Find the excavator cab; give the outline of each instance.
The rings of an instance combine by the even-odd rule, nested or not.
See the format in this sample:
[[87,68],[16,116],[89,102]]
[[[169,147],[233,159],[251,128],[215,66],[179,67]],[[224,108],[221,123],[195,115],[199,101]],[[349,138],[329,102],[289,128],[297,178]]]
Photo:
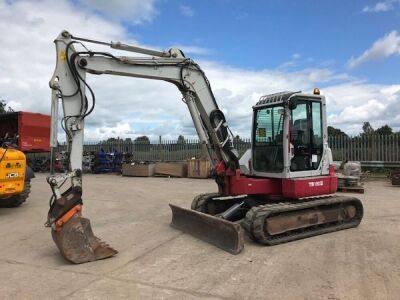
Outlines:
[[327,133],[323,126],[326,122],[323,110],[325,103],[324,96],[298,93],[285,92],[277,94],[270,95],[261,99],[254,108],[253,139],[252,147],[253,165],[253,175],[275,178],[284,178],[305,177],[304,173],[297,172],[312,171],[309,176],[321,175],[325,175],[329,173],[328,167],[319,168],[323,155],[330,151],[327,145]]

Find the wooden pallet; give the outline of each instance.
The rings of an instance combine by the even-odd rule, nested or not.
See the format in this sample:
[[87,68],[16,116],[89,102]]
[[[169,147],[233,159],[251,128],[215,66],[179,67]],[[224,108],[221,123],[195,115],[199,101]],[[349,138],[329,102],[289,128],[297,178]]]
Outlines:
[[356,193],[364,194],[364,190],[365,191],[363,186],[357,186],[355,187],[338,187],[337,190],[339,192]]
[[122,175],[124,176],[143,177],[149,177],[154,175],[155,164],[139,164],[135,165],[127,164],[123,164],[122,167]]
[[210,162],[209,160],[201,159],[190,159],[192,160],[187,160],[187,167],[188,165],[187,176],[189,178],[206,178],[210,177]]
[[187,163],[185,162],[160,162],[155,164],[155,174],[153,175],[161,175],[175,177],[186,177],[187,175]]

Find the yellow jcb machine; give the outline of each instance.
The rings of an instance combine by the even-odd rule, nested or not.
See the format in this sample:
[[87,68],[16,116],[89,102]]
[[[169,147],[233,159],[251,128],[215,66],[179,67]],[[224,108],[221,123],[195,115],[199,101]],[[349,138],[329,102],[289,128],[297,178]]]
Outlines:
[[30,179],[34,176],[32,170],[27,166],[25,154],[21,151],[16,149],[8,142],[3,142],[0,148],[0,207],[16,207],[25,202],[29,195],[30,191]]

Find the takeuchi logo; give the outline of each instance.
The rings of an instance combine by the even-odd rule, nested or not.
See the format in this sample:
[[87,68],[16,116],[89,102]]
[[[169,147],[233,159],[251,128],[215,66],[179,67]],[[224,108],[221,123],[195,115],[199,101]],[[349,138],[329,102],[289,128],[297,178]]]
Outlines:
[[309,187],[316,187],[323,186],[323,181],[315,181],[307,183],[309,184]]

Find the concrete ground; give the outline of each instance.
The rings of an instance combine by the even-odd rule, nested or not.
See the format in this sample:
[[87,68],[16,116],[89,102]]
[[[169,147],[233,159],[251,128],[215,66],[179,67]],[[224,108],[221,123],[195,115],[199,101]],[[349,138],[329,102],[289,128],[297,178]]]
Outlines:
[[40,174],[33,180],[31,197],[21,207],[12,209],[0,209],[0,299],[48,299],[61,298],[84,299],[195,299],[199,298],[214,299],[398,299],[400,294],[400,188],[392,187],[388,181],[366,182],[366,194],[360,196],[364,204],[365,216],[359,228],[347,230],[271,247],[260,246],[247,239],[245,249],[240,255],[234,256],[173,229],[169,225],[171,217],[169,202],[188,207],[196,194],[215,191],[216,187],[212,180],[153,178],[131,178],[112,175],[84,175],[84,215],[90,218],[95,234],[119,250],[119,254],[110,259],[79,265],[71,265],[62,258],[51,238],[50,229],[42,227],[46,217],[50,192],[44,176]]

